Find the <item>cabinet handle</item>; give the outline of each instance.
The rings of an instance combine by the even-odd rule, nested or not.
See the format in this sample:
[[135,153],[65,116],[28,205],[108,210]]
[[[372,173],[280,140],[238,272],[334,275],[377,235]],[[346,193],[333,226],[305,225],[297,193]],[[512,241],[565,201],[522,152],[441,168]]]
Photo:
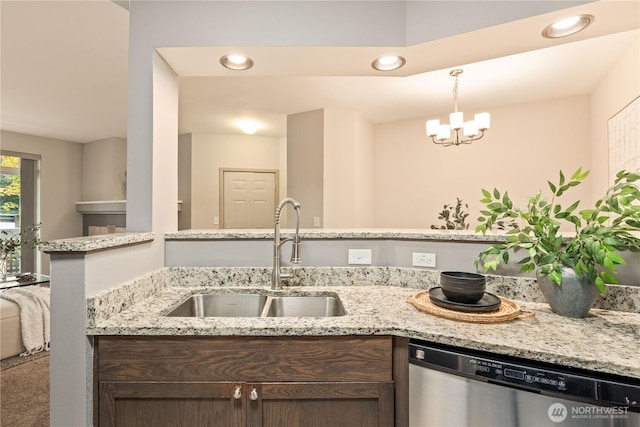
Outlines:
[[250,393],[250,398],[253,402],[254,401],[258,399],[258,393],[256,389],[257,388],[252,388],[251,392]]
[[235,399],[239,399],[242,397],[242,393],[241,388],[240,386],[236,386],[235,390],[234,388],[233,397]]

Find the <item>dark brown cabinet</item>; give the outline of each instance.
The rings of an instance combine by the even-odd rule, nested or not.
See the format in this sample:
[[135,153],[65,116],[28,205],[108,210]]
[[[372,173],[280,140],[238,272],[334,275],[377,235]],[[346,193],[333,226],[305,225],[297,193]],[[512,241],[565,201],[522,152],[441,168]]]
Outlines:
[[280,427],[288,426],[393,426],[393,386],[392,382],[376,383],[350,383],[334,382],[326,383],[311,382],[307,383],[266,383],[251,385],[256,387],[259,399],[249,402],[248,426]]
[[96,338],[95,381],[95,424],[102,426],[222,426],[276,427],[406,426],[407,360],[406,339],[386,336],[285,337],[128,337],[102,336]]
[[231,399],[232,385],[223,383],[179,383],[141,382],[101,382],[99,386],[100,404],[99,425],[110,426],[218,426],[241,427],[245,426],[246,401],[242,399]]

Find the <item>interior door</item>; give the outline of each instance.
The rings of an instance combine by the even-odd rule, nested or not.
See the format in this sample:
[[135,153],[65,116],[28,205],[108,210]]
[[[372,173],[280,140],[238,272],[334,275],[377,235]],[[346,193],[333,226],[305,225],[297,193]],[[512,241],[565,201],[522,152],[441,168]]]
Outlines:
[[222,191],[221,214],[221,227],[228,229],[240,229],[271,228],[274,224],[274,216],[277,193],[277,171],[271,170],[266,171],[254,170],[221,170]]

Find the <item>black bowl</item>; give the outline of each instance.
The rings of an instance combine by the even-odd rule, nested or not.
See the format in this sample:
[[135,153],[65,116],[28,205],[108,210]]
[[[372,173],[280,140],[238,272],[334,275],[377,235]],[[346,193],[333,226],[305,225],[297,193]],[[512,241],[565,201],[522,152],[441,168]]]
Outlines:
[[441,272],[440,284],[443,293],[448,300],[459,303],[470,304],[475,304],[483,297],[485,290],[486,278],[482,275],[474,273],[462,272]]

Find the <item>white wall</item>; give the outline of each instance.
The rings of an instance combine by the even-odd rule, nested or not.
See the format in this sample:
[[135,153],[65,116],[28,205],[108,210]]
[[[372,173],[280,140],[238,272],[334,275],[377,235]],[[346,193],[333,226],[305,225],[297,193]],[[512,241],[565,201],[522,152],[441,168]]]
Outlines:
[[356,129],[355,146],[355,163],[353,166],[355,173],[355,194],[353,195],[357,209],[355,215],[356,226],[366,228],[373,227],[375,223],[374,198],[375,191],[374,182],[374,127],[371,123],[358,116],[355,125]]
[[[302,228],[313,228],[313,217],[319,217],[321,225],[324,224],[324,141],[324,110],[319,110],[287,115],[287,174],[288,196],[292,197],[301,203],[300,220]],[[288,223],[289,227],[295,227],[294,223]],[[283,224],[288,224],[283,220]]]
[[126,138],[109,138],[82,144],[82,201],[122,200],[126,200]]
[[[196,133],[191,135],[191,228],[198,229],[208,229],[219,228],[219,224],[214,224],[214,217],[220,216],[219,169],[224,168],[271,169],[280,170],[286,167],[286,163],[281,165],[282,156],[280,152],[282,144],[281,138],[241,135],[221,135]],[[282,196],[282,177],[279,177],[279,195]]]
[[[444,204],[456,203],[456,196],[469,204],[471,229],[475,227],[477,215],[481,207],[481,188],[507,190],[515,203],[526,203],[527,197],[547,188],[547,180],[557,181],[559,169],[569,174],[579,167],[589,169],[591,165],[589,146],[590,136],[588,127],[590,106],[588,95],[490,109],[493,128],[489,129],[484,138],[470,145],[443,147],[435,145],[426,137],[424,124],[427,118],[377,125],[375,129],[374,167],[375,173],[375,216],[376,226],[400,228],[428,228],[433,224],[441,225],[437,218]],[[567,194],[567,200],[590,199],[588,183]],[[448,117],[441,117],[446,123]]]
[[[591,115],[590,119],[592,168],[593,194],[598,197],[604,193],[609,184],[608,177],[609,173],[608,160],[608,120],[629,103],[640,95],[640,31],[637,31],[638,36],[622,57],[600,82],[591,95]],[[618,280],[622,283],[639,284],[640,278],[640,253],[626,253],[625,258],[628,264],[619,268]]]
[[314,217],[318,217],[322,228],[365,228],[373,226],[373,125],[362,118],[357,112],[331,109],[324,109],[288,115],[287,119],[288,145],[288,178],[289,194],[301,203],[301,227],[312,228]]
[[182,203],[181,211],[178,215],[178,230],[192,229],[191,223],[192,207],[191,199],[192,185],[192,134],[179,135],[178,150],[178,198]]
[[[153,105],[152,131],[153,136],[152,167],[153,172],[151,192],[152,200],[152,230],[158,234],[177,230],[178,172],[178,123],[177,116],[179,87],[177,75],[158,53],[153,52],[152,56],[153,64]],[[163,255],[157,260],[160,267],[164,264]],[[159,238],[159,247],[163,246],[163,239]],[[130,167],[137,169],[137,165],[129,163]],[[131,218],[132,223],[136,218]]]
[[[453,2],[441,5],[435,15],[415,2],[383,1],[317,2],[252,2],[249,9],[246,2],[130,1],[130,23],[128,154],[128,221],[127,228],[132,231],[148,231],[152,229],[151,223],[153,175],[152,158],[154,150],[151,103],[152,95],[151,79],[153,75],[151,57],[154,48],[166,46],[324,46],[403,46],[442,37],[444,28],[431,25],[425,26],[423,21],[440,16],[447,16],[459,6]],[[480,26],[488,26],[565,7],[576,3],[527,1],[502,3],[494,8],[481,7],[464,15],[464,23],[446,28],[448,35]]]
[[[214,2],[139,1],[130,3],[129,107],[128,128],[128,178],[127,228],[131,231],[150,231],[152,227],[153,154],[157,149],[154,142],[151,80],[153,76],[152,55],[156,47],[214,45],[224,46],[251,45],[324,45],[349,46],[402,45],[405,39],[405,5],[401,2],[254,2],[249,9],[244,2]],[[383,26],[387,29],[383,33],[378,29]],[[236,22],[244,22],[240,27]]]
[[594,194],[599,195],[604,194],[609,184],[608,177],[609,173],[608,158],[608,120],[632,101],[640,95],[640,31],[636,31],[637,35],[636,39],[615,65],[599,83],[591,94],[590,139],[590,147],[592,159],[593,188]]
[[157,269],[153,264],[154,258],[148,254],[158,251],[154,247],[158,243],[152,242],[83,254],[52,254],[51,311],[51,339],[53,343],[50,358],[50,398],[50,414],[51,426],[62,427],[92,425],[93,409],[92,403],[86,396],[91,396],[93,384],[93,355],[89,340],[86,335],[86,299],[104,290],[137,278]]
[[[153,52],[149,52],[149,68],[151,72],[147,87],[151,89],[148,97],[151,114],[148,123],[154,149],[146,154],[145,161],[136,162],[136,156],[128,155],[128,170],[135,170],[134,177],[144,170],[149,171],[150,185],[142,200],[136,199],[136,190],[127,197],[128,212],[127,225],[131,221],[133,229],[149,226],[157,237],[149,243],[84,254],[66,253],[55,254],[52,258],[52,303],[51,334],[54,341],[62,344],[52,346],[51,354],[50,403],[50,425],[56,427],[93,425],[92,384],[92,349],[85,331],[86,312],[85,298],[126,281],[160,269],[164,266],[164,233],[177,230],[177,216],[176,207],[178,192],[177,180],[178,136],[177,112],[178,106],[178,78],[160,56]],[[148,207],[148,215],[136,216],[137,201]],[[81,158],[80,151],[73,166],[80,170]],[[136,153],[128,143],[128,154]],[[130,204],[134,205],[133,216],[130,211]],[[81,193],[78,186],[76,201]],[[80,186],[80,175],[76,183]]]
[[329,109],[324,109],[324,138],[323,142],[324,152],[323,196],[324,228],[367,228],[373,226],[373,125],[362,118],[358,112]]
[[[82,216],[76,212],[75,202],[81,200],[82,174],[82,145],[77,143],[10,132],[1,131],[0,149],[20,153],[25,153],[40,156],[40,219],[42,223],[41,236],[42,240],[53,240],[63,238],[82,236]],[[48,255],[42,254],[41,274],[49,274],[50,268]]]

